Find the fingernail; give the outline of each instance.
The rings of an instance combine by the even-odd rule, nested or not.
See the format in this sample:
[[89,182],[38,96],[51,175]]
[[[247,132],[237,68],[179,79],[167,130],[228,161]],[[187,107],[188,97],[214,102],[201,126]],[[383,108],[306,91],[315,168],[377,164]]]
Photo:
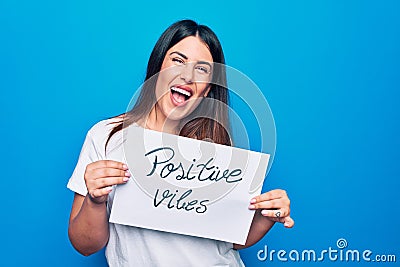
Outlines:
[[251,209],[255,209],[255,205],[251,205],[247,208]]
[[128,168],[129,167],[125,164],[123,164],[123,169],[127,170]]
[[266,210],[262,210],[261,213],[263,215],[267,215],[268,213],[268,211]]
[[130,172],[126,171],[125,174],[126,177],[130,177],[131,176]]
[[250,200],[250,204],[251,202],[252,204],[256,203],[256,199],[254,198]]
[[110,186],[106,188],[107,193],[108,192],[111,192],[112,190],[112,186]]
[[124,183],[125,182],[129,181],[129,179],[130,178],[126,177],[124,178],[123,179]]

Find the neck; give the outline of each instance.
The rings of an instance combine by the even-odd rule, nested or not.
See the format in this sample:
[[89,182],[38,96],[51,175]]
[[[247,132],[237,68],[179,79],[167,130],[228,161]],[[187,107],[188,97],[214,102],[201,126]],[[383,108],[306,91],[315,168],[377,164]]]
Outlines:
[[148,117],[144,124],[145,128],[157,131],[173,134],[177,134],[178,126],[180,121],[170,120],[161,112],[157,112],[157,109],[155,105],[152,110],[150,112]]

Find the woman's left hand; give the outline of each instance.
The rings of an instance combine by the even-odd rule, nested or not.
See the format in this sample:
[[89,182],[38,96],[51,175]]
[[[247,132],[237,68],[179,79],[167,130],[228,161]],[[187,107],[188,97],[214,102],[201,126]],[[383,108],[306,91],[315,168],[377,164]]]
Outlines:
[[277,189],[265,193],[253,198],[250,202],[249,209],[254,210],[260,210],[261,215],[267,218],[272,221],[277,222],[283,223],[285,227],[290,228],[294,226],[294,220],[290,216],[290,201],[285,190]]

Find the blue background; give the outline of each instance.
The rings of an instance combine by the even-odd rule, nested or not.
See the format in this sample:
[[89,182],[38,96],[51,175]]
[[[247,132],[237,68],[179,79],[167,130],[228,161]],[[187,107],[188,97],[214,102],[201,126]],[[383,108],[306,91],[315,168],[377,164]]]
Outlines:
[[[124,112],[129,100],[144,77],[147,60],[154,44],[164,29],[178,19],[191,18],[210,26],[220,38],[229,65],[239,69],[255,81],[267,98],[274,115],[277,129],[277,152],[264,189],[285,188],[292,201],[292,215],[296,222],[295,228],[288,230],[279,224],[256,245],[241,252],[243,260],[249,266],[279,266],[295,264],[307,266],[311,263],[258,261],[256,253],[266,245],[271,249],[299,250],[336,248],[336,239],[346,238],[349,249],[370,249],[376,254],[395,254],[400,262],[399,174],[400,128],[400,85],[400,1],[263,1],[223,2],[205,1],[193,2],[163,1],[145,4],[131,1],[21,1],[1,0],[0,5],[0,102],[2,118],[1,134],[2,192],[0,234],[3,244],[1,266],[106,266],[102,252],[87,258],[74,251],[67,238],[67,224],[73,194],[65,188],[76,162],[86,132],[96,121]],[[317,266],[357,266],[363,263],[330,262],[326,259]],[[396,266],[392,262],[379,266]]]

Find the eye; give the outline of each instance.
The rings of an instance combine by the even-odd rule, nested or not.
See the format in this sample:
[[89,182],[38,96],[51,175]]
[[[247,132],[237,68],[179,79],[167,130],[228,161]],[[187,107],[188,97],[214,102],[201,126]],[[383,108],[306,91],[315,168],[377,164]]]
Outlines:
[[210,72],[209,68],[208,68],[205,66],[198,65],[197,67],[196,65],[196,70],[197,70],[202,73],[205,74],[209,74]]
[[172,57],[172,61],[179,65],[181,65],[185,63],[184,60],[178,57],[174,57],[173,59]]

